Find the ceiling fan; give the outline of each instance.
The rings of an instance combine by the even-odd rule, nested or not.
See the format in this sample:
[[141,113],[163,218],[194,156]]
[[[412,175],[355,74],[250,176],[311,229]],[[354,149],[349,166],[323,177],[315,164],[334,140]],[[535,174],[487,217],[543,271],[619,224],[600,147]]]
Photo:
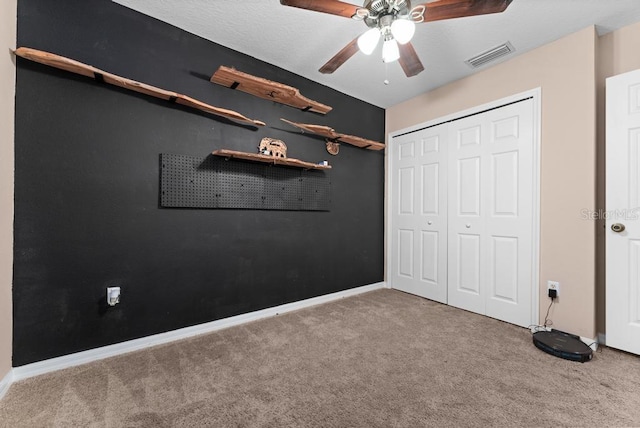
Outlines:
[[412,77],[423,71],[424,67],[410,41],[413,36],[416,23],[503,12],[513,0],[431,0],[412,8],[410,0],[365,0],[362,7],[337,0],[279,0],[282,5],[300,8],[345,17],[364,22],[369,29],[347,45],[318,70],[322,73],[329,74],[335,71],[359,50],[368,55],[373,52],[380,40],[383,40],[382,55],[383,62],[388,63],[398,60],[407,77]]

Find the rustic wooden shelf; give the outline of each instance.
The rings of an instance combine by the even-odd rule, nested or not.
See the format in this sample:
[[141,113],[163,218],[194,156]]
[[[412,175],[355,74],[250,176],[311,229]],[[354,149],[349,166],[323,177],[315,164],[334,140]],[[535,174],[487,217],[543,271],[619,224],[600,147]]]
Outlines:
[[327,126],[310,124],[298,123],[281,118],[281,120],[304,131],[325,137],[330,142],[340,142],[375,151],[384,150],[385,146],[383,143],[355,136],[345,134],[337,133],[334,129]]
[[301,95],[299,90],[290,86],[248,74],[226,66],[220,66],[216,72],[211,77],[210,81],[217,84],[234,89],[268,100],[276,102],[306,111],[310,111],[318,113],[325,114],[332,110],[332,107],[328,106],[307,98]]
[[265,126],[264,122],[248,118],[237,112],[213,106],[185,95],[155,87],[150,85],[109,73],[89,65],[52,53],[25,47],[20,47],[14,51],[15,54],[26,59],[87,77],[119,87],[186,106],[218,116],[233,120],[238,122],[255,126]]
[[306,169],[324,170],[333,168],[329,165],[323,165],[307,162],[292,158],[280,158],[266,155],[223,149],[212,151],[212,155],[229,158],[235,158],[252,161],[277,165],[282,165],[296,167]]

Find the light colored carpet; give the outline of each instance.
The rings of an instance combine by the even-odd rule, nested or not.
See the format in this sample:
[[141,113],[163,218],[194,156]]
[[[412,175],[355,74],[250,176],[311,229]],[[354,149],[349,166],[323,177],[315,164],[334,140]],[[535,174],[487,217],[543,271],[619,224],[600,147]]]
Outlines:
[[331,427],[508,426],[640,426],[640,358],[607,348],[595,354],[593,361],[583,364],[552,357],[534,347],[528,330],[392,290],[381,290],[202,336],[37,377],[14,384],[0,404],[0,427],[80,426],[103,427]]

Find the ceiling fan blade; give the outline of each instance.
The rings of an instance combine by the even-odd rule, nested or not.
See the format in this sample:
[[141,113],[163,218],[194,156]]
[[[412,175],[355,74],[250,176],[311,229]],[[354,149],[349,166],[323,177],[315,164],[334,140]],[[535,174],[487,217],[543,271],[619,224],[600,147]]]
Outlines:
[[357,45],[357,38],[348,44],[318,70],[324,74],[331,74],[355,54],[359,49]]
[[401,44],[398,45],[400,54],[399,62],[401,66],[407,77],[411,77],[416,75],[423,71],[424,67],[419,58],[412,44],[409,42],[403,45]]
[[351,18],[359,7],[355,5],[336,0],[279,0],[282,5],[300,8],[320,12]]
[[480,15],[504,12],[513,0],[441,0],[423,4],[425,8],[424,18],[424,22],[429,22],[456,18]]

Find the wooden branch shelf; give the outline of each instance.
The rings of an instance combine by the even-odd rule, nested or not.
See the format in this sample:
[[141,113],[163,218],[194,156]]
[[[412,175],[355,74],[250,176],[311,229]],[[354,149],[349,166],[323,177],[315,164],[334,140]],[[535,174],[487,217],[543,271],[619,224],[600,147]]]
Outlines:
[[216,72],[211,77],[210,81],[229,88],[234,89],[268,100],[276,102],[306,111],[311,111],[317,113],[325,114],[332,110],[332,107],[323,104],[305,97],[301,95],[299,90],[293,87],[277,82],[272,81],[236,70],[236,69],[224,66],[220,66]]
[[306,169],[325,170],[333,168],[329,165],[322,165],[291,158],[280,158],[266,155],[244,152],[225,149],[220,149],[212,152],[213,155],[228,158],[235,158],[252,161],[277,165],[282,165]]
[[375,141],[356,136],[338,133],[334,129],[327,126],[311,124],[298,123],[281,118],[282,121],[307,132],[324,137],[331,142],[339,142],[349,144],[361,148],[377,151],[384,150],[385,148],[385,144],[380,142]]
[[113,74],[72,59],[48,52],[25,47],[20,47],[13,52],[17,55],[26,59],[87,77],[112,85],[185,106],[238,122],[254,126],[265,126],[264,122],[248,118],[237,112],[207,104],[199,100],[171,91],[163,89]]

